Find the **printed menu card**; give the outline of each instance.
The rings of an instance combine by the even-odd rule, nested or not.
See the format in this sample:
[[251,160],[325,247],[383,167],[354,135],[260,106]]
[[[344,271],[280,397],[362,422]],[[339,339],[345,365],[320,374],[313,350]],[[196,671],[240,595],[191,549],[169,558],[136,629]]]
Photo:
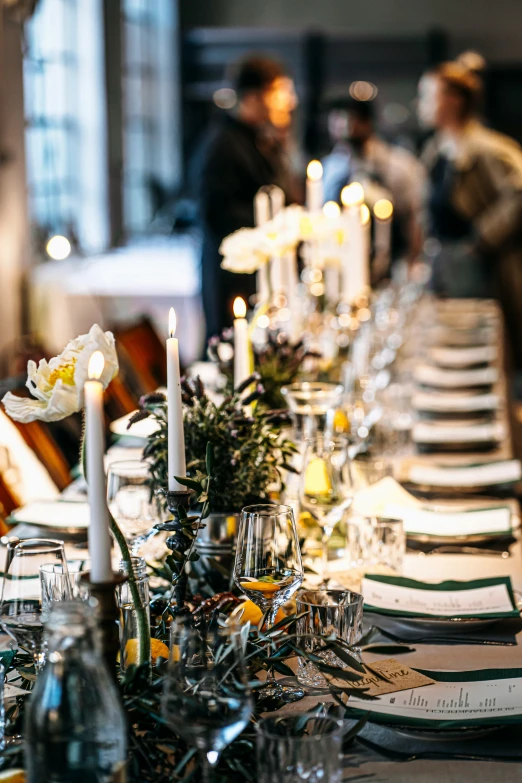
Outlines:
[[467,581],[446,581],[438,583],[428,583],[406,578],[375,574],[366,576],[362,583],[362,591],[364,598],[364,607],[366,611],[404,617],[468,618],[497,619],[520,616],[516,606],[510,578],[500,577]]

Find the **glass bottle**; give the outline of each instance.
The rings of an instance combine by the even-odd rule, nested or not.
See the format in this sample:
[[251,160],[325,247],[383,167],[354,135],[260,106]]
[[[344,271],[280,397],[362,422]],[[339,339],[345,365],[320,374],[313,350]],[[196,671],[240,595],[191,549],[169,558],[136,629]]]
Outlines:
[[25,720],[25,765],[28,783],[124,783],[127,748],[127,737],[125,715],[114,683],[101,654],[93,604],[81,602],[57,602],[53,607],[47,622],[46,632],[49,652],[46,665],[38,679],[28,705]]
[[[117,587],[116,592],[118,605],[120,609],[120,622],[119,626],[120,642],[120,667],[123,672],[128,665],[137,661],[139,632],[137,617],[129,583],[128,580]],[[148,625],[150,636],[150,603],[149,580],[146,563],[144,557],[132,557],[131,561],[135,580],[142,602],[147,611]],[[126,562],[122,560],[119,567],[119,572],[128,576],[128,567]]]

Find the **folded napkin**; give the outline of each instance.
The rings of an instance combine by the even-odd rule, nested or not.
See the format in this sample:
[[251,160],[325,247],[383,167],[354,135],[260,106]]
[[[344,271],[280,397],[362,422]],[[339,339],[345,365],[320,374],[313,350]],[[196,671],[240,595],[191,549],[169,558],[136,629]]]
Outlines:
[[353,514],[364,517],[379,516],[386,516],[386,508],[392,505],[396,508],[407,509],[416,509],[422,507],[422,503],[401,486],[396,480],[391,477],[385,477],[374,484],[358,491],[354,496],[351,510]]
[[12,513],[9,519],[11,524],[24,523],[53,528],[87,528],[89,524],[89,503],[80,501],[72,501],[58,500],[56,501],[36,501],[23,506]]
[[488,364],[492,362],[497,358],[498,350],[496,346],[492,345],[490,346],[458,347],[434,347],[429,352],[429,358],[439,366],[450,368],[460,368],[469,367],[482,364]]
[[486,626],[467,628],[465,624],[454,629],[427,627],[402,623],[400,618],[376,614],[366,611],[365,616],[367,622],[381,630],[384,636],[399,641],[407,643],[414,643],[421,639],[423,643],[441,645],[449,644],[453,645],[466,644],[472,645],[513,646],[517,644],[517,636],[522,630],[522,618],[507,618]]
[[414,425],[412,432],[412,440],[417,443],[434,444],[451,443],[449,444],[485,443],[500,442],[505,438],[506,432],[505,426],[499,422],[491,424],[471,424],[465,425],[419,422]]
[[497,410],[500,406],[500,397],[496,394],[464,394],[435,392],[429,393],[423,392],[419,392],[412,397],[412,405],[416,410],[435,413],[475,413],[485,411],[492,411]]
[[414,379],[421,384],[441,388],[452,388],[482,386],[490,386],[497,382],[498,378],[498,370],[493,367],[489,367],[477,369],[460,370],[450,369],[443,369],[427,364],[416,366],[414,373]]
[[455,511],[450,508],[442,511],[436,511],[421,507],[408,507],[391,503],[384,506],[382,515],[389,518],[398,518],[403,520],[405,530],[407,534],[429,536],[433,538],[439,537],[446,540],[455,537],[487,535],[497,536],[501,534],[508,535],[512,533],[511,508],[507,506],[477,508]]
[[434,466],[418,464],[413,464],[410,468],[408,474],[408,480],[413,483],[442,487],[459,488],[486,487],[516,482],[522,478],[522,468],[519,460],[505,460],[488,463],[462,466]]

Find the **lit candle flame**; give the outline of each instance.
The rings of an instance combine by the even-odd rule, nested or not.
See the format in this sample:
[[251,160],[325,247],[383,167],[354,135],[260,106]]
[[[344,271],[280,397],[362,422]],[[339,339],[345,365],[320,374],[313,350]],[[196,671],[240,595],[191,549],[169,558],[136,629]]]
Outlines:
[[377,219],[384,220],[388,220],[392,217],[393,211],[393,206],[390,200],[386,199],[380,199],[375,203],[374,208],[374,214]]
[[234,317],[237,319],[241,318],[245,318],[247,309],[246,304],[242,297],[236,297],[233,304],[233,309]]
[[323,172],[323,166],[319,160],[313,160],[308,164],[307,171],[307,178],[314,181],[321,179]]
[[362,203],[361,208],[361,222],[363,226],[369,225],[368,224],[370,220],[370,211],[367,205]]
[[176,333],[177,320],[175,311],[172,306],[169,311],[169,335],[172,339]]
[[327,201],[323,207],[323,212],[325,217],[333,219],[340,215],[340,208],[336,201]]
[[362,203],[364,200],[364,190],[361,184],[357,182],[353,182],[343,188],[341,192],[341,201],[345,207],[354,206]]
[[91,356],[89,360],[88,367],[88,375],[89,379],[94,380],[98,380],[100,379],[104,369],[105,363],[104,355],[101,351],[97,350]]

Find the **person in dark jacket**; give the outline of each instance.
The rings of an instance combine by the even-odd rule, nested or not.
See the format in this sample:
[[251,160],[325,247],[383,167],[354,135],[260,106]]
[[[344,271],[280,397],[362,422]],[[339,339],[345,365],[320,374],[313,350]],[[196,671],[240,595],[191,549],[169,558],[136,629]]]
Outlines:
[[237,97],[235,111],[226,114],[211,128],[204,145],[200,184],[200,205],[203,233],[203,241],[201,267],[203,303],[206,321],[207,339],[232,323],[232,304],[235,297],[240,295],[247,300],[255,293],[255,275],[233,274],[221,268],[220,244],[225,237],[238,229],[254,226],[254,197],[260,188],[275,184],[283,189],[288,199],[292,200],[292,183],[286,159],[285,143],[290,127],[292,113],[297,103],[293,83],[280,64],[264,56],[250,56],[236,66],[233,84]]

